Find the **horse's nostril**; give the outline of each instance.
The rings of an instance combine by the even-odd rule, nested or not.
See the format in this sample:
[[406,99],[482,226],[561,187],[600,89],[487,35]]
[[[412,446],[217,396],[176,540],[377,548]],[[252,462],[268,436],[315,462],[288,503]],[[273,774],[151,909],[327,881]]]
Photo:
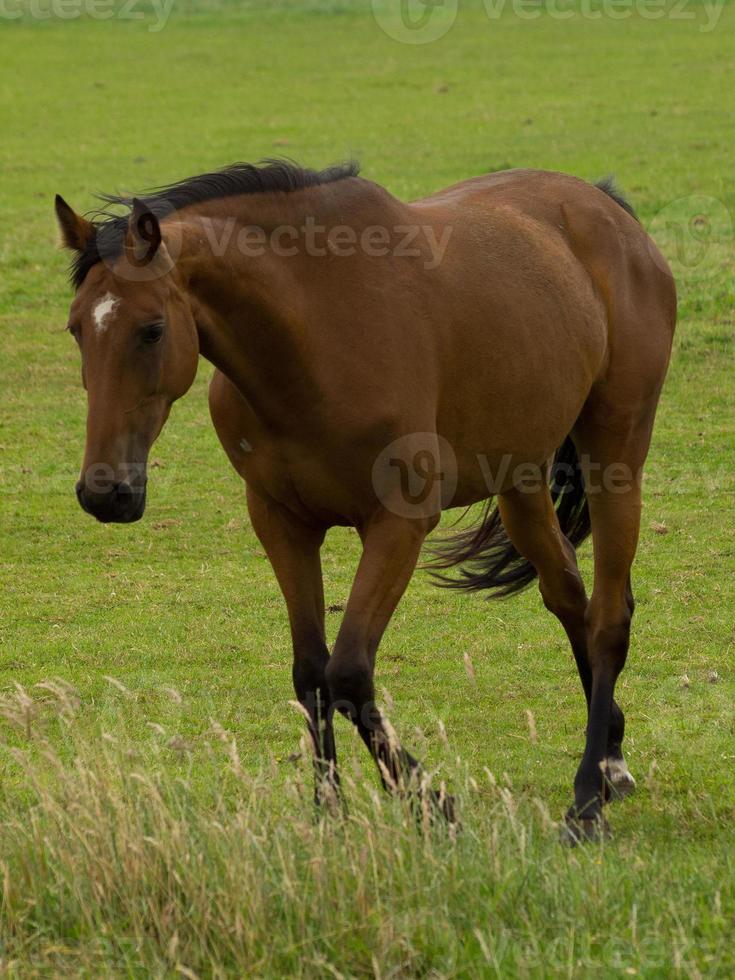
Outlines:
[[75,486],[77,500],[83,510],[103,522],[119,522],[126,523],[137,520],[141,517],[145,508],[145,482],[140,489],[126,481],[108,482],[104,487],[96,486],[91,490],[82,478]]

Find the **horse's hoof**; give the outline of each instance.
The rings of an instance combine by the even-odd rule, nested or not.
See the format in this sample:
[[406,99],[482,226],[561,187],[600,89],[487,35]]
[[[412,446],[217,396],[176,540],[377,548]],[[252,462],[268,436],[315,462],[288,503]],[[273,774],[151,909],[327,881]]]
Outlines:
[[326,779],[318,782],[315,788],[314,801],[314,818],[317,823],[326,818],[340,819],[347,816],[347,806],[338,783],[327,781]]
[[570,812],[560,830],[560,842],[566,846],[574,847],[580,844],[595,842],[602,840],[609,839],[611,835],[609,825],[602,814],[591,817],[577,817]]
[[454,797],[432,789],[427,792],[420,793],[412,798],[412,802],[415,814],[420,823],[427,822],[431,825],[444,824],[459,830],[459,821],[457,815]]
[[454,797],[450,795],[445,795],[442,797],[438,795],[436,804],[444,820],[450,825],[458,829],[460,825]]
[[627,764],[623,758],[610,758],[606,759],[605,775],[610,791],[610,797],[611,801],[620,800],[632,794],[636,788],[636,783],[634,778],[628,769]]
[[454,797],[445,793],[434,790],[430,790],[426,799],[428,804],[429,814],[432,821],[444,822],[450,825],[457,825],[457,817]]

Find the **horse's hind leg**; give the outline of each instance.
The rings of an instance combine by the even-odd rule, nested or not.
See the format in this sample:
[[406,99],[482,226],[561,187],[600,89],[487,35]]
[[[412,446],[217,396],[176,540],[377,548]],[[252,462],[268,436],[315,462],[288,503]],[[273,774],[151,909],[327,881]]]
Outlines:
[[[569,639],[589,709],[592,690],[592,673],[588,655],[586,617],[588,603],[583,581],[579,572],[574,547],[562,533],[547,485],[544,481],[534,492],[527,486],[522,490],[515,488],[499,496],[498,505],[504,527],[516,550],[533,564],[538,574],[540,591],[546,608],[559,619]],[[613,795],[623,796],[634,788],[635,783],[626,766],[621,747],[624,733],[624,716],[618,705],[613,701],[607,744],[607,781]]]
[[[585,615],[588,654],[591,679],[588,726],[585,751],[575,778],[575,799],[567,817],[572,839],[595,834],[601,825],[601,806],[605,796],[606,773],[625,765],[618,747],[622,736],[622,720],[615,717],[613,695],[617,679],[626,661],[634,606],[630,573],[637,546],[640,525],[642,469],[650,439],[653,418],[633,420],[608,413],[603,424],[580,423],[575,438],[583,462],[594,549],[594,587]],[[613,734],[613,759],[608,761],[611,726]]]

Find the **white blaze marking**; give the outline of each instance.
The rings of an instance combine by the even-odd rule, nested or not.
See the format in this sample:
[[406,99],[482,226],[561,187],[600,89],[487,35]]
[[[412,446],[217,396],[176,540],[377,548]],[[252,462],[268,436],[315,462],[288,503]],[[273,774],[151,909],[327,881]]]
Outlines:
[[108,292],[98,304],[93,311],[93,315],[95,323],[96,331],[99,334],[105,331],[108,325],[106,322],[114,310],[120,300],[112,294]]

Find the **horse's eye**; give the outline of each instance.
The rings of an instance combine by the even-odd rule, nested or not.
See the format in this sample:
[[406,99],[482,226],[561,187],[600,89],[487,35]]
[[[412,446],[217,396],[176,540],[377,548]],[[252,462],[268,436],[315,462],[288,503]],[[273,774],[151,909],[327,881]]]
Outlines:
[[159,323],[147,325],[141,332],[141,340],[146,345],[153,345],[157,343],[161,340],[163,333],[163,325]]

